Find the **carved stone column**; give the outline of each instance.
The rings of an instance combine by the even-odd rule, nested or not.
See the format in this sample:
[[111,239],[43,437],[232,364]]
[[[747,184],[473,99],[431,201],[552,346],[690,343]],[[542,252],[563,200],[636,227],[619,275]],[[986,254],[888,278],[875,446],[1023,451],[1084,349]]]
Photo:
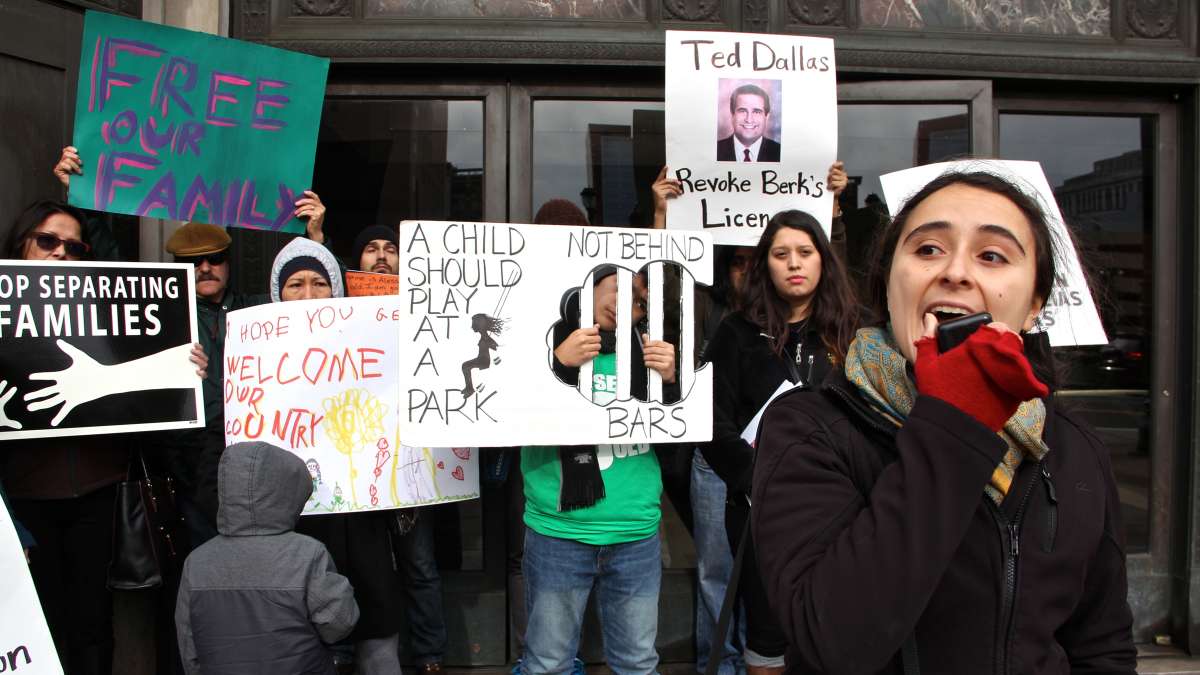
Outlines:
[[[220,35],[228,35],[229,0],[142,0],[142,19],[150,22]],[[141,217],[139,229],[139,259],[143,261],[170,261],[163,248],[166,241],[183,222],[157,218]]]

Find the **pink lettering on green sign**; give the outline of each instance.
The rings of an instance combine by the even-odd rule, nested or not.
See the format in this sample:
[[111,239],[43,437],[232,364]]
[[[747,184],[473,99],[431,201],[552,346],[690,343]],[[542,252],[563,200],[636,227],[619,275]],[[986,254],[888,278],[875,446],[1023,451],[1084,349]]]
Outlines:
[[240,101],[231,93],[224,92],[219,88],[224,84],[235,86],[249,86],[251,81],[233,74],[214,71],[211,75],[210,80],[209,95],[205,120],[210,125],[225,127],[232,127],[237,124],[233,118],[216,116],[216,108],[219,102],[236,104]]

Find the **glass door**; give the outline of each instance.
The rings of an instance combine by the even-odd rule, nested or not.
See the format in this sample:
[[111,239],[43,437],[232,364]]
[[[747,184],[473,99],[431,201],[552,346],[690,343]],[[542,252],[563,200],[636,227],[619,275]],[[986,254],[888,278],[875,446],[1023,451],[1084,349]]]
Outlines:
[[987,156],[992,152],[992,108],[991,85],[990,81],[906,81],[843,83],[838,86],[838,148],[851,182],[840,198],[846,232],[847,263],[854,280],[862,289],[867,271],[867,259],[872,244],[886,221],[888,211],[879,179],[883,174],[928,163],[951,160],[972,155]]
[[[582,222],[563,217],[559,207],[553,217],[541,209],[548,203],[570,202],[571,216],[592,224],[611,227],[646,227],[653,221],[651,185],[665,161],[662,86],[512,85],[510,103],[510,133],[513,163],[509,196],[511,222]],[[661,529],[664,571],[660,599],[658,650],[662,662],[694,663],[695,552],[689,532],[691,528],[687,478],[690,473],[691,448],[660,454],[664,473],[663,515]],[[585,619],[581,655],[589,663],[603,663],[599,622],[592,605]]]
[[1109,341],[1108,345],[1056,350],[1066,378],[1060,397],[1098,431],[1110,454],[1121,503],[1135,639],[1143,644],[1167,633],[1173,598],[1168,577],[1172,560],[1184,554],[1172,548],[1171,536],[1187,514],[1186,489],[1175,490],[1176,476],[1187,475],[1186,451],[1176,433],[1176,400],[1179,395],[1178,365],[1181,331],[1176,280],[1181,262],[1177,228],[1177,126],[1175,105],[1135,101],[1004,98],[997,103],[997,147],[999,157],[1041,161],[1066,222],[1076,240]]
[[[328,88],[318,141],[314,187],[327,206],[326,229],[333,249],[352,270],[358,266],[351,249],[358,231],[371,224],[394,226],[404,219],[456,220],[503,222],[506,218],[507,143],[504,135],[505,85],[496,83],[409,85],[333,83]],[[420,517],[434,521],[432,551],[440,572],[447,638],[446,666],[501,666],[507,663],[507,598],[505,582],[504,489],[498,484],[481,480],[481,500],[420,508]],[[409,664],[414,654],[406,629],[401,634],[401,656]],[[262,262],[269,267],[275,250],[267,241]],[[408,606],[413,598],[400,596],[395,602]]]

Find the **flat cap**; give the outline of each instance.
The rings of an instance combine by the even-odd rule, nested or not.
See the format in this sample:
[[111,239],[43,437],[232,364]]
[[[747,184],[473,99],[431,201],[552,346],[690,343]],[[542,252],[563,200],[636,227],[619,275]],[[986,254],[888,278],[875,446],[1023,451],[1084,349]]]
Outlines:
[[175,231],[165,245],[166,251],[176,256],[184,257],[204,255],[221,251],[227,249],[231,243],[231,238],[223,227],[209,224],[194,222],[188,222]]

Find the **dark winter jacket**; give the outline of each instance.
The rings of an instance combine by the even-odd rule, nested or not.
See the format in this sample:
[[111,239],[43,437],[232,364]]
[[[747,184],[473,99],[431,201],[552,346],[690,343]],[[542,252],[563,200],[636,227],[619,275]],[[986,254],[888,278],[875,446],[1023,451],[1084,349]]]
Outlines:
[[[391,528],[397,513],[393,509],[345,514],[314,515],[302,517],[296,528],[296,532],[313,537],[326,547],[338,571],[347,578],[354,590],[355,599],[360,611],[360,617],[349,639],[353,642],[390,636],[399,631],[405,609],[402,580],[396,567]],[[430,516],[427,512],[420,517]]]
[[246,295],[227,292],[219,304],[196,298],[198,339],[208,359],[208,367],[202,385],[206,424],[204,428],[152,432],[142,448],[159,470],[165,471],[179,483],[181,491],[190,499],[211,519],[215,519],[217,504],[217,466],[224,447],[224,394],[223,390],[224,346],[227,312],[264,304],[271,300],[265,295]]
[[203,385],[205,404],[205,415],[208,427],[224,432],[223,424],[224,414],[223,370],[225,366],[223,357],[226,325],[225,317],[228,312],[269,303],[271,298],[266,295],[249,295],[226,292],[219,304],[198,298],[196,302],[199,340],[209,361],[207,372]]
[[217,523],[220,535],[197,548],[185,561],[175,614],[181,656],[188,675],[247,675],[255,673],[333,674],[332,655],[324,645],[346,637],[360,615],[347,579],[337,573],[325,547],[314,539],[292,531],[313,487],[304,462],[289,452],[263,442],[232,444],[222,456],[219,469],[220,506]]
[[899,431],[872,411],[840,370],[832,373],[819,391],[792,392],[777,399],[764,415],[754,479],[752,528],[767,592],[789,641],[788,668],[795,673],[901,673],[901,647],[914,634],[921,675],[977,673],[1135,673],[1118,497],[1107,452],[1091,430],[1050,402],[1043,437],[1050,450],[1042,462],[1024,461],[1000,508],[983,491],[1007,447],[1001,437],[953,406],[921,395]]
[[713,424],[713,441],[699,445],[705,460],[725,482],[731,494],[749,494],[754,460],[754,450],[740,435],[783,382],[821,382],[832,367],[827,350],[816,332],[802,328],[792,331],[782,357],[774,353],[772,339],[762,333],[762,329],[739,312],[726,317],[707,347],[703,358],[714,368]]

